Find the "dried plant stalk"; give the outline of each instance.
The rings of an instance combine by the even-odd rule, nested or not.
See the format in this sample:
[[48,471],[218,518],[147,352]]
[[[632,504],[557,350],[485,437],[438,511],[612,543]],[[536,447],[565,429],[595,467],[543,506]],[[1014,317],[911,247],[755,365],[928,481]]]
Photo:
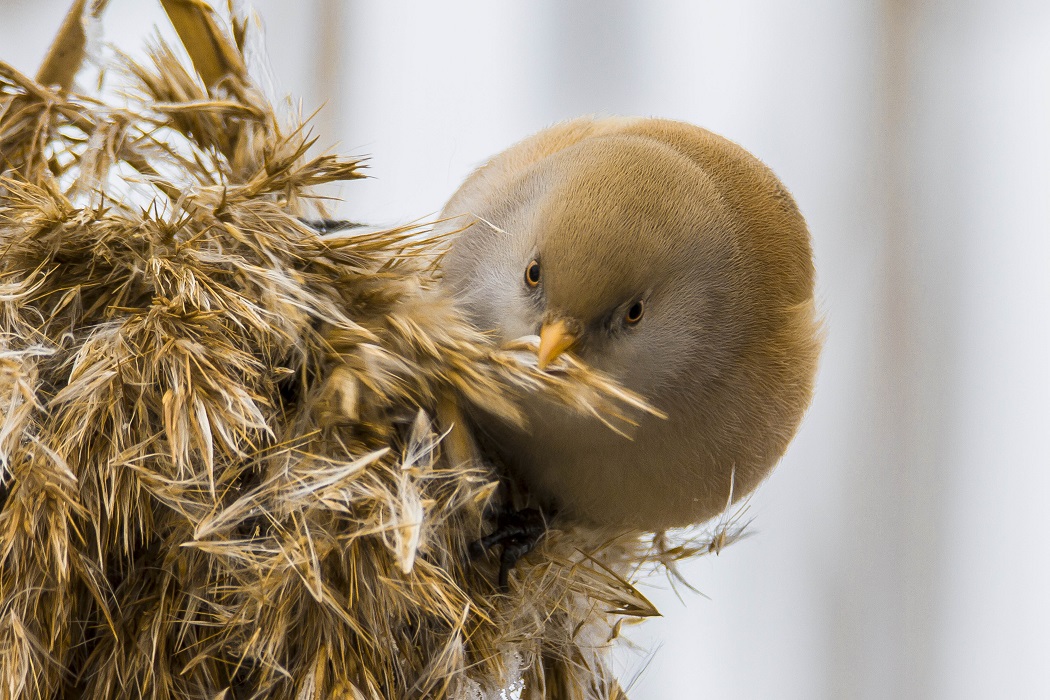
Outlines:
[[214,88],[224,79],[229,78],[248,83],[248,73],[238,47],[222,32],[210,6],[202,0],[160,0],[200,76],[208,88]]
[[42,85],[56,85],[63,91],[67,91],[72,87],[73,81],[85,58],[88,43],[85,22],[97,21],[109,0],[93,0],[89,7],[87,0],[76,0],[67,14],[35,78]]

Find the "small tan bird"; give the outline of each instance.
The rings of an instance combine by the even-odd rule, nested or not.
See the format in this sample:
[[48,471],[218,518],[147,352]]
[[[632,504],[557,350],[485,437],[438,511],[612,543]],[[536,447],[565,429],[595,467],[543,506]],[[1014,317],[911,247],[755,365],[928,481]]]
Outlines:
[[473,416],[511,470],[541,504],[577,521],[651,531],[703,522],[755,488],[784,453],[810,401],[820,344],[813,300],[814,273],[808,229],[792,197],[769,169],[739,146],[704,129],[674,121],[639,118],[581,119],[551,127],[510,148],[475,171],[445,206],[438,232],[467,227],[454,236],[443,264],[444,281],[477,327],[494,331],[503,342],[538,334],[537,365],[545,369],[568,351],[645,398],[668,417],[644,416],[629,438],[618,434],[598,421],[534,395],[525,399],[526,431],[479,412]]

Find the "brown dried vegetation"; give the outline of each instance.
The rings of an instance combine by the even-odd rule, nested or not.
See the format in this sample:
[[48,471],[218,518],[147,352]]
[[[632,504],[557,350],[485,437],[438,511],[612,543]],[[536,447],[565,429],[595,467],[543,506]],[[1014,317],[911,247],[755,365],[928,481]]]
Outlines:
[[616,423],[645,404],[581,366],[541,373],[524,353],[498,349],[470,327],[431,289],[439,243],[405,229],[322,236],[299,218],[318,211],[311,187],[360,177],[360,162],[332,155],[310,156],[311,140],[302,126],[284,127],[242,67],[243,23],[227,37],[204,4],[184,1],[173,16],[183,36],[205,33],[213,40],[187,46],[196,71],[163,43],[153,47],[150,65],[128,64],[139,97],[120,107],[42,84],[0,65],[0,697],[297,698],[499,697],[504,686],[527,697],[606,698],[622,694],[602,663],[605,647],[624,619],[657,614],[629,581],[646,569],[704,551],[706,546],[624,537],[609,541],[575,530],[553,532],[517,569],[505,594],[495,590],[496,562],[468,560],[467,544],[485,531],[484,510],[498,492],[492,466],[450,458],[447,407],[470,401],[516,420],[515,395],[538,390]]

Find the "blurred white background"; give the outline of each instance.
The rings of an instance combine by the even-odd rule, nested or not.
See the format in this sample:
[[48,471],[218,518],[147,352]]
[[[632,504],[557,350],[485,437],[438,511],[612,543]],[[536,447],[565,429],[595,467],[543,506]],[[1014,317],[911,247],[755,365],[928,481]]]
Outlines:
[[[301,96],[307,112],[327,103],[316,123],[321,140],[346,153],[372,155],[371,180],[347,186],[339,214],[376,224],[432,217],[470,169],[513,142],[555,121],[585,113],[656,115],[698,123],[739,142],[768,163],[793,191],[812,228],[828,338],[813,408],[787,457],[751,502],[756,535],[684,570],[705,597],[685,592],[681,602],[660,579],[648,589],[665,616],[629,631],[643,652],[625,650],[617,659],[635,700],[663,698],[1050,698],[1050,456],[1050,4],[1043,0],[797,0],[415,0],[255,0],[264,24],[276,93]],[[0,0],[0,58],[32,74],[68,5],[67,0]],[[134,53],[162,16],[153,1],[113,0],[105,21],[106,39]]]

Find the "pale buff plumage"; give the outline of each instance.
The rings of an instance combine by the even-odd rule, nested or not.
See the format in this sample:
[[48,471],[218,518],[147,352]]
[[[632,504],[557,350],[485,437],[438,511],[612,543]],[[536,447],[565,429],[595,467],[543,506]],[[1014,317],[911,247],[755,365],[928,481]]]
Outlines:
[[[580,119],[554,126],[510,148],[474,172],[444,208],[439,232],[468,226],[454,237],[444,263],[445,284],[475,323],[506,341],[530,334],[540,334],[539,362],[542,367],[567,350],[643,396],[668,416],[640,415],[626,438],[592,417],[576,414],[537,396],[525,398],[526,431],[475,408],[472,416],[514,474],[538,502],[574,520],[652,531],[702,522],[754,489],[784,453],[810,401],[819,349],[818,329],[813,300],[814,273],[808,229],[791,196],[769,169],[739,146],[702,128],[667,120],[634,118]],[[532,261],[539,263],[538,281],[525,278]]]

